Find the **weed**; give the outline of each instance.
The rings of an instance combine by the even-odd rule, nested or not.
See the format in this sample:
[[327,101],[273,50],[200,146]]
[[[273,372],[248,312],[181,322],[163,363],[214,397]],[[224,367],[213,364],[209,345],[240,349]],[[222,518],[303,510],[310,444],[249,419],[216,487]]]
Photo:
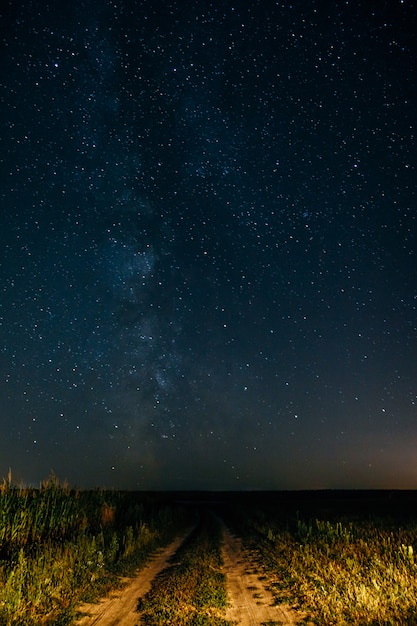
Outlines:
[[393,528],[392,523],[384,525],[381,521],[339,519],[331,521],[327,519],[297,519],[291,524],[263,513],[248,510],[243,525],[247,543],[258,550],[264,564],[274,576],[273,590],[278,602],[291,602],[305,611],[314,623],[340,626],[354,623],[363,625],[390,624],[417,624],[417,611],[415,601],[417,593],[417,573],[413,548],[417,543],[417,526]]
[[64,625],[73,620],[76,604],[81,600],[91,600],[118,583],[119,575],[131,572],[145,561],[153,550],[167,541],[175,531],[176,518],[174,512],[134,494],[101,491],[81,492],[59,484],[55,477],[41,484],[39,490],[14,487],[10,477],[0,485],[0,624],[5,626]]
[[142,623],[154,626],[169,624],[180,626],[225,626],[229,623],[222,616],[226,603],[225,577],[221,570],[222,562],[220,553],[221,534],[216,519],[209,515],[203,519],[190,537],[177,552],[173,560],[173,564],[161,573],[153,582],[151,590],[139,602],[138,609],[141,613]]

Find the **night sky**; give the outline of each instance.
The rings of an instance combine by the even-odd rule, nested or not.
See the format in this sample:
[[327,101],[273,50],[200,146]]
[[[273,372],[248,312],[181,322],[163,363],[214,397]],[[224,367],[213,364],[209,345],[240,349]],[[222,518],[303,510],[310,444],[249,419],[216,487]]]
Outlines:
[[93,0],[55,1],[7,0],[1,4],[0,105],[0,478],[11,468],[15,479],[35,486],[52,472],[73,485],[141,489],[240,489],[417,488],[417,182],[416,169],[417,85],[416,4],[410,0],[172,2],[165,0]]

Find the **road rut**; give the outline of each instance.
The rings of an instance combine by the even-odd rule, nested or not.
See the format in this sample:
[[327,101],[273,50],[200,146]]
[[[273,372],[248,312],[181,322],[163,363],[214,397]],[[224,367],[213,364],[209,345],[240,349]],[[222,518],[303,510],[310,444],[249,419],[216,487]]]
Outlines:
[[268,588],[268,583],[264,574],[255,562],[253,557],[244,548],[240,538],[234,536],[224,525],[223,530],[223,553],[224,571],[226,575],[228,600],[229,606],[226,612],[226,619],[234,622],[241,626],[254,626],[268,623],[286,626],[297,624],[300,616],[287,605],[274,605],[274,596]]
[[137,611],[138,600],[149,591],[152,581],[156,575],[168,566],[169,559],[173,556],[189,532],[179,537],[161,551],[157,552],[153,559],[123,588],[115,591],[103,599],[97,604],[88,604],[84,603],[78,607],[83,616],[75,622],[75,626],[136,626],[140,624],[140,617]]
[[[223,541],[222,546],[223,570],[226,576],[228,606],[224,618],[240,626],[259,626],[263,624],[276,624],[282,626],[293,626],[299,623],[300,615],[287,605],[274,605],[274,596],[268,588],[267,578],[251,554],[243,547],[241,539],[233,535],[222,522]],[[81,604],[78,609],[83,615],[76,621],[74,626],[139,626],[141,622],[137,608],[139,599],[149,591],[153,580],[162,570],[169,566],[169,561],[189,533],[188,531],[185,535],[178,537],[169,545],[157,553],[151,561],[123,588],[113,592],[96,604]]]

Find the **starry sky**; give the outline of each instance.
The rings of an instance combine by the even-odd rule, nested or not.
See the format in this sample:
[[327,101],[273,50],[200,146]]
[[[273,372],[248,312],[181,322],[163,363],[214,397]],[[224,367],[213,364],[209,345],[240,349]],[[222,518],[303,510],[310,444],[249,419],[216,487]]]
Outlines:
[[252,1],[89,0],[59,1],[5,0],[0,7],[0,401],[0,477],[11,467],[15,479],[35,485],[52,473],[77,486],[140,489],[244,489],[417,488],[417,217],[416,136],[417,85],[416,4],[411,0]]

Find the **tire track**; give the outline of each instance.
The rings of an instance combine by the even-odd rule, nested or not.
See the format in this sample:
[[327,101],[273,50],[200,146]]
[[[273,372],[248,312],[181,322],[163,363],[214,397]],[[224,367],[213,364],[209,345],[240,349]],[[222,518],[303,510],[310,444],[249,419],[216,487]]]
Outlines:
[[84,615],[75,622],[75,626],[137,626],[140,622],[140,617],[137,610],[138,600],[149,591],[153,578],[169,565],[169,561],[191,531],[188,531],[185,535],[179,536],[170,544],[161,551],[157,552],[153,558],[123,589],[114,591],[109,595],[96,604],[81,604],[78,608]]
[[286,605],[275,605],[273,593],[267,588],[267,581],[249,553],[243,548],[241,540],[235,536],[223,524],[223,554],[224,570],[226,577],[229,606],[226,612],[226,619],[232,621],[242,626],[251,626],[260,625],[265,623],[278,624],[285,626],[298,624],[297,613]]

